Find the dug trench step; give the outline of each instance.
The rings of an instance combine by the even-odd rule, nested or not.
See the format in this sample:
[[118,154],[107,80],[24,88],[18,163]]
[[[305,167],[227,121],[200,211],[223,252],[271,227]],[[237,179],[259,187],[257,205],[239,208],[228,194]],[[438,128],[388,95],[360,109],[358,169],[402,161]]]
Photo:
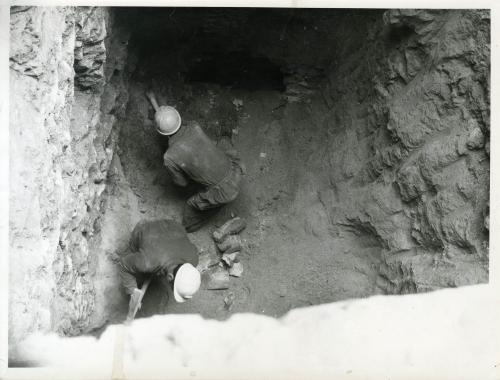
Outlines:
[[237,234],[243,230],[246,226],[246,221],[242,218],[236,217],[223,224],[223,225],[213,232],[213,238],[217,244],[221,243],[230,235]]

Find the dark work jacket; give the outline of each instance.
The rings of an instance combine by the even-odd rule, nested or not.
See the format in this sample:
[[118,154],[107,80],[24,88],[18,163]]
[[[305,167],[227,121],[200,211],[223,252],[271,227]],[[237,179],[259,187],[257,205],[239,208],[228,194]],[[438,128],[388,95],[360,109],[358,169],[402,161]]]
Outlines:
[[186,125],[181,126],[178,132],[171,137],[169,141],[169,147],[164,156],[164,163],[170,174],[175,184],[182,186],[186,186],[189,179],[204,186],[211,186],[217,184],[224,179],[231,169],[231,164],[230,160],[224,152],[219,148],[215,144],[203,131],[198,123],[193,122]]
[[[140,274],[165,275],[168,273],[173,273],[174,268],[185,263],[190,263],[196,267],[198,263],[198,252],[196,247],[188,238],[184,227],[174,221],[166,220],[142,221],[137,224],[133,231],[129,249],[130,253],[120,258],[120,263],[123,271],[131,275]],[[126,288],[137,285],[129,282],[133,279],[129,278],[123,283]]]

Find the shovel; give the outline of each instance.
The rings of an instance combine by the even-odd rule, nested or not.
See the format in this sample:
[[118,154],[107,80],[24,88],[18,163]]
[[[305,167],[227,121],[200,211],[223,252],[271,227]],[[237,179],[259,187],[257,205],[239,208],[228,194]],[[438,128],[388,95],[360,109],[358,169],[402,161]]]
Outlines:
[[148,98],[152,105],[156,113],[157,110],[158,112],[159,106],[155,97],[155,95],[152,91],[148,91],[147,93],[146,91],[146,97]]
[[151,278],[147,278],[144,282],[139,292],[135,292],[131,295],[131,299],[129,305],[129,309],[127,317],[125,324],[130,324],[134,319],[137,312],[141,307],[141,303],[147,289],[151,281]]

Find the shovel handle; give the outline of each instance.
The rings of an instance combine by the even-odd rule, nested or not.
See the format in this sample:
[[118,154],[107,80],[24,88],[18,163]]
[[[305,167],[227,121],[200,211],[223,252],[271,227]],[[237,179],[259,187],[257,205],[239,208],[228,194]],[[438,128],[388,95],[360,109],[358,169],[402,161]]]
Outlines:
[[148,91],[146,94],[147,99],[148,98],[152,105],[156,113],[157,110],[158,112],[159,106],[155,97],[154,93],[152,91]]
[[141,294],[140,294],[132,308],[130,306],[129,308],[129,312],[127,317],[126,324],[128,324],[132,322],[137,312],[140,308],[141,306],[142,300],[149,285],[151,281],[152,280],[149,276],[144,282],[140,290],[141,290]]
[[151,277],[148,277],[144,282],[141,288],[142,294],[141,301],[151,281]]

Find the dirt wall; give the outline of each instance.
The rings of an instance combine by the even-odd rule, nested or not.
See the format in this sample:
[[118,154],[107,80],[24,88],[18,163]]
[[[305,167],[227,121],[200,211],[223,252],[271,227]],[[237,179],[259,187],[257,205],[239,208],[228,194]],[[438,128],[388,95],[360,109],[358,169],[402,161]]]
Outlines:
[[372,237],[384,248],[379,277],[380,286],[390,292],[418,291],[488,281],[489,145],[489,91],[490,85],[489,12],[464,10],[447,11],[391,10],[384,13],[383,18],[369,27],[364,41],[359,50],[348,52],[329,73],[328,85],[322,93],[324,99],[323,118],[316,119],[328,132],[323,148],[321,166],[328,171],[331,188],[318,191],[319,199],[334,224],[354,229],[358,234]]
[[123,110],[126,98],[121,73],[126,54],[126,42],[115,32],[113,41],[110,40],[112,20],[107,9],[94,7],[11,7],[10,94],[10,294],[9,327],[10,349],[14,349],[17,341],[27,334],[36,331],[56,331],[66,334],[77,334],[87,324],[89,315],[94,309],[93,253],[89,248],[92,239],[98,232],[107,173],[115,146],[112,130],[115,120]]

